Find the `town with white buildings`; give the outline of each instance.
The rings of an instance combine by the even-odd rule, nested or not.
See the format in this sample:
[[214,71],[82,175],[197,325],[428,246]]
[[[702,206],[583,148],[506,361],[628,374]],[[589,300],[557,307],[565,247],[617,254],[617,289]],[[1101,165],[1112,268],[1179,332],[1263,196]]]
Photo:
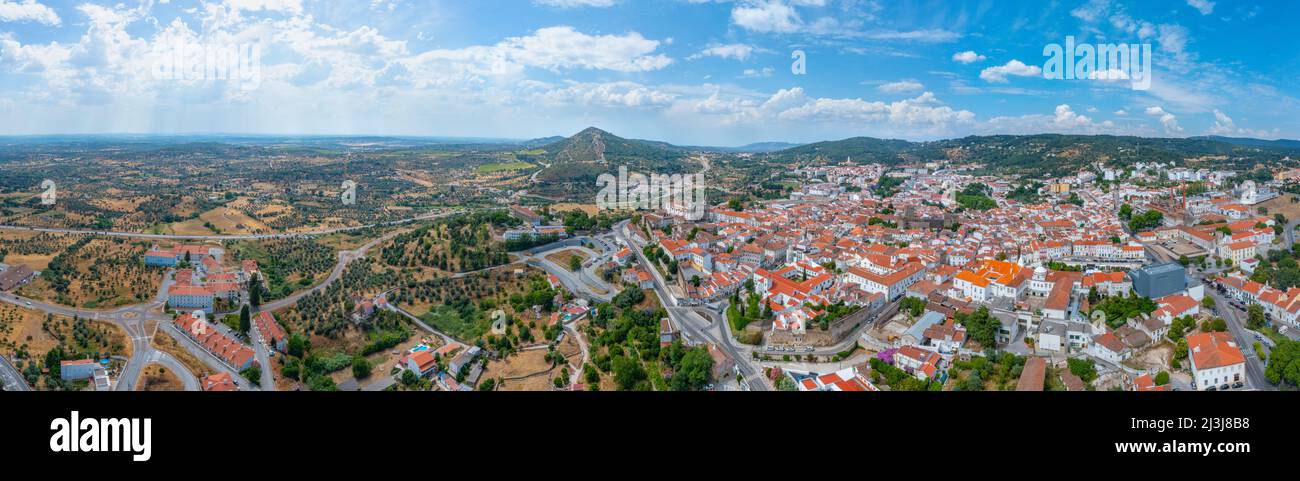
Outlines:
[[[1279,197],[1280,182],[1257,183],[1230,172],[1141,163],[1124,169],[1100,165],[1069,176],[1035,182],[979,175],[935,163],[898,167],[846,164],[801,170],[806,181],[786,198],[743,207],[720,205],[699,222],[660,213],[643,213],[628,231],[634,245],[649,253],[656,276],[634,267],[623,280],[648,288],[661,276],[678,304],[710,309],[729,321],[740,354],[779,386],[800,390],[876,390],[878,381],[895,388],[960,389],[977,385],[970,380],[972,358],[1018,355],[1023,375],[1053,378],[1007,383],[1016,389],[1229,390],[1268,389],[1257,362],[1269,343],[1261,325],[1246,326],[1249,306],[1261,306],[1267,325],[1294,339],[1300,310],[1300,288],[1277,289],[1249,278],[1272,251],[1289,250],[1291,221],[1257,206]],[[875,192],[885,177],[895,179],[895,192]],[[888,381],[897,370],[920,382]],[[850,370],[843,365],[850,357],[860,362]]]

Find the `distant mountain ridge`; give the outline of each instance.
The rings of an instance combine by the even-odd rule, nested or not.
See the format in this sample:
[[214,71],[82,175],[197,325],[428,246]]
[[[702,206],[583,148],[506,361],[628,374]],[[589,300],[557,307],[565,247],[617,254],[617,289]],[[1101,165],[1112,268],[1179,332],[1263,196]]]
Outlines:
[[1206,137],[1178,138],[1148,138],[1128,136],[1092,135],[1035,134],[1019,135],[970,136],[963,138],[922,142],[864,137],[814,143],[767,154],[767,160],[779,163],[818,161],[829,163],[850,160],[857,162],[894,165],[937,160],[966,161],[985,165],[989,169],[1031,176],[1059,176],[1075,172],[1097,162],[1126,165],[1138,162],[1167,162],[1182,163],[1189,160],[1219,158],[1231,168],[1249,170],[1290,157],[1294,159],[1300,156],[1300,146],[1281,141],[1261,141],[1244,144]]
[[1219,136],[1209,136],[1191,137],[1194,139],[1204,139],[1214,141],[1223,142],[1243,146],[1268,147],[1300,149],[1300,140],[1283,139],[1269,140],[1251,138],[1233,137]]

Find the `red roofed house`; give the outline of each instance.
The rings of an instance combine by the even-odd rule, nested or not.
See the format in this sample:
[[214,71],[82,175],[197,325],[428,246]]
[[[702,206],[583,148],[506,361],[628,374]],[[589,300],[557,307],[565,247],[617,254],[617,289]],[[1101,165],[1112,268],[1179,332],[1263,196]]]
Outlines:
[[1134,380],[1134,391],[1144,392],[1147,391],[1170,391],[1171,385],[1167,384],[1159,386],[1155,385],[1155,382],[1150,374],[1144,374]]
[[939,365],[942,361],[941,356],[937,353],[925,350],[909,344],[897,350],[894,355],[894,365],[905,371],[912,374],[922,381],[935,377],[939,369]]
[[1215,332],[1211,333],[1199,333],[1187,337],[1188,352],[1197,390],[1206,390],[1223,389],[1244,381],[1244,372],[1245,358],[1241,350],[1232,339],[1231,335],[1225,332]]
[[203,391],[224,392],[237,390],[236,386],[230,374],[225,372],[204,377],[201,381],[201,387]]
[[432,351],[425,350],[414,353],[407,358],[407,368],[411,370],[419,376],[424,377],[429,375],[436,371],[438,366],[436,357]]
[[254,319],[254,323],[258,331],[267,345],[272,347],[281,352],[286,352],[287,348],[287,341],[288,337],[286,332],[278,323],[270,312],[264,311],[258,314]]

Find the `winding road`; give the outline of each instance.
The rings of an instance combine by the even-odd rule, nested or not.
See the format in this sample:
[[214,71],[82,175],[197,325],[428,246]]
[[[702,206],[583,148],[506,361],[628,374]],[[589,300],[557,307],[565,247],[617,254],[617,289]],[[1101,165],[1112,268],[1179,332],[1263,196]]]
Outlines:
[[[744,379],[744,387],[749,390],[756,391],[770,390],[760,370],[754,367],[750,359],[735,346],[720,315],[708,310],[695,307],[679,307],[676,298],[666,289],[666,283],[657,269],[653,267],[643,253],[641,245],[634,242],[627,232],[628,221],[624,220],[614,226],[614,231],[619,240],[629,246],[641,267],[649,271],[653,276],[657,296],[666,310],[673,325],[682,332],[687,341],[693,343],[706,342],[711,343],[724,350],[735,363]],[[712,320],[706,318],[699,311],[705,312]],[[696,322],[703,322],[705,327],[701,327]]]

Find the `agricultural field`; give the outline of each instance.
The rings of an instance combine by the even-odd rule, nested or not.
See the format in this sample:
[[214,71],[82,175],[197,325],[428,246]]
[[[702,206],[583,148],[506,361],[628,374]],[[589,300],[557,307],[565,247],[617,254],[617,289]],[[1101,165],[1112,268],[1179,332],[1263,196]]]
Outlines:
[[480,165],[476,168],[476,172],[482,174],[487,174],[508,171],[513,171],[529,169],[535,167],[534,165],[526,162],[518,161],[513,161],[509,162],[499,162]]
[[0,234],[0,262],[12,265],[23,264],[36,271],[44,270],[57,255],[78,240],[78,236],[58,234],[2,230]]
[[529,268],[518,273],[512,270],[504,269],[457,278],[438,278],[405,287],[395,292],[391,299],[437,329],[470,344],[488,334],[492,321],[491,314],[499,308],[508,316],[506,338],[489,337],[489,341],[494,347],[517,346],[522,343],[530,343],[542,337],[545,322],[549,320],[549,313],[555,309],[554,299],[556,292],[549,287],[540,271]]
[[262,300],[267,301],[288,297],[294,292],[306,289],[324,280],[337,262],[337,256],[334,249],[311,238],[296,237],[283,239],[243,240],[226,243],[226,260],[237,268],[242,259],[256,260],[268,289]]
[[436,273],[453,273],[474,271],[506,264],[511,260],[504,243],[495,241],[494,229],[513,224],[517,221],[500,212],[471,215],[460,215],[442,219],[432,224],[399,235],[384,243],[380,251],[380,257],[386,265],[398,268],[416,268],[432,270]]
[[41,270],[41,275],[17,291],[22,296],[59,304],[90,309],[108,308],[147,302],[153,299],[161,284],[163,273],[161,268],[143,266],[143,254],[151,248],[151,243],[123,239],[82,236],[50,260]]

